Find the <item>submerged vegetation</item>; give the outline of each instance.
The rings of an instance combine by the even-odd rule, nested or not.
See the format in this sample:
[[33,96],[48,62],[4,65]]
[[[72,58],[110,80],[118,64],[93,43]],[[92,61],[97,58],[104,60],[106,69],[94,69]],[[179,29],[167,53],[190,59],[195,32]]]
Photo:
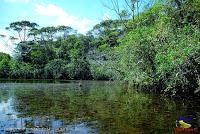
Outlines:
[[[23,21],[11,23],[7,29],[18,33],[20,42],[16,44],[13,57],[0,52],[0,78],[23,79],[86,79],[109,80],[123,80],[127,81],[138,88],[159,92],[166,94],[178,96],[200,95],[200,36],[200,0],[169,0],[160,2],[152,2],[151,6],[140,11],[134,12],[140,1],[132,1],[128,4],[132,5],[133,12],[131,15],[128,10],[123,10],[119,13],[120,19],[116,20],[106,20],[97,25],[85,35],[79,34],[75,30],[68,26],[48,27],[39,28],[38,24],[27,21]],[[16,40],[16,37],[11,37],[12,40]],[[6,36],[1,35],[2,39]]]

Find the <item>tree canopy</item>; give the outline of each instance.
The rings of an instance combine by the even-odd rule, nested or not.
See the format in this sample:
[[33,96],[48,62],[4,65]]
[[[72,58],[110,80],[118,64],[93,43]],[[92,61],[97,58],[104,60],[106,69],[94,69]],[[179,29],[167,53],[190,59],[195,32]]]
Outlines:
[[17,33],[16,37],[20,42],[16,44],[15,55],[13,58],[6,54],[0,53],[0,77],[5,78],[47,79],[90,79],[113,80],[122,80],[127,81],[138,88],[160,92],[172,95],[183,95],[188,94],[195,95],[200,93],[200,40],[199,35],[200,13],[199,0],[179,0],[155,1],[149,6],[140,11],[137,3],[141,1],[125,1],[128,5],[127,10],[118,10],[117,0],[112,0],[114,6],[114,10],[121,18],[114,20],[105,20],[94,26],[86,35],[78,34],[76,30],[68,26],[59,26],[39,27],[39,25],[33,22],[25,21],[13,22],[6,29]]

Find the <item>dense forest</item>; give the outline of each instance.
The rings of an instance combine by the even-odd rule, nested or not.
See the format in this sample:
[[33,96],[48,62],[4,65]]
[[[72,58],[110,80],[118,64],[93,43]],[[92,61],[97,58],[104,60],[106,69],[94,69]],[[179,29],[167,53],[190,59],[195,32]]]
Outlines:
[[[159,2],[153,2],[150,6],[146,7],[141,11],[137,10],[138,6],[137,1],[132,0],[129,6],[130,9],[119,11],[114,2],[113,10],[119,15],[119,19],[113,20],[106,20],[94,26],[92,30],[85,35],[77,33],[76,29],[66,26],[39,27],[37,23],[26,21],[20,21],[11,23],[6,29],[12,32],[16,33],[17,37],[11,36],[10,40],[19,40],[14,50],[14,57],[0,52],[0,78],[19,79],[58,79],[77,80],[81,79],[88,80],[123,80],[138,88],[159,92],[173,96],[182,95],[200,95],[200,4],[200,0],[171,0]],[[1,38],[5,38],[5,35],[0,34]]]

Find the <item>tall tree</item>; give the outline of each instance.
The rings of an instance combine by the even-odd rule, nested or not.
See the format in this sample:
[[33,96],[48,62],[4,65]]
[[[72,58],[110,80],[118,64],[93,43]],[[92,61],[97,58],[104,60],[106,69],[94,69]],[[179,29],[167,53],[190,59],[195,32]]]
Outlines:
[[24,42],[28,40],[29,36],[29,32],[33,29],[39,26],[38,24],[32,22],[26,21],[20,21],[16,22],[10,23],[9,27],[6,27],[6,30],[17,32],[18,36],[18,39],[21,41],[19,42]]
[[72,28],[68,26],[60,25],[62,26],[58,26],[57,29],[58,33],[59,32],[60,37],[62,37],[64,39],[65,38],[70,34],[76,33],[74,32],[76,31]]

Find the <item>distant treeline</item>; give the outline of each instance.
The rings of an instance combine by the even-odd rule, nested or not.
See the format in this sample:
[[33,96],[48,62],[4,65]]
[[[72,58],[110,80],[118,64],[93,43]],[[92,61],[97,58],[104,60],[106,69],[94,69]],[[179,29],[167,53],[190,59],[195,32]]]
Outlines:
[[[105,20],[95,26],[85,35],[79,34],[72,28],[67,26],[49,27],[39,28],[38,24],[27,21],[12,22],[6,29],[17,33],[18,37],[10,37],[11,41],[20,40],[16,45],[13,58],[6,54],[0,53],[0,78],[35,79],[86,79],[109,80],[125,80],[132,84],[142,88],[165,93],[172,95],[194,95],[200,94],[200,17],[200,0],[170,0],[163,2],[153,2],[153,4],[141,12],[130,16],[127,10],[123,10],[118,14],[120,19],[116,20]],[[1,35],[2,39],[6,36]]]

